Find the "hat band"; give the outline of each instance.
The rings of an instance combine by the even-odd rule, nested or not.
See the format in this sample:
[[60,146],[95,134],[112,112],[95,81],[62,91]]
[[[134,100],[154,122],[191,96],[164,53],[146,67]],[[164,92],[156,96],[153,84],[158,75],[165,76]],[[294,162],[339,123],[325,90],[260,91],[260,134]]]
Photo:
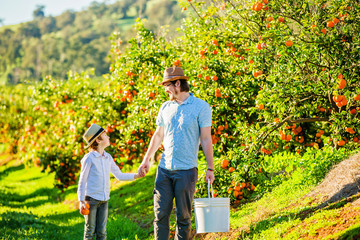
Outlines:
[[177,77],[186,77],[183,75],[173,75],[171,76],[167,76],[163,78],[165,79],[169,79]]
[[100,128],[92,138],[88,141],[89,143],[93,141],[94,139],[98,137],[98,135],[99,135],[105,130],[102,128]]

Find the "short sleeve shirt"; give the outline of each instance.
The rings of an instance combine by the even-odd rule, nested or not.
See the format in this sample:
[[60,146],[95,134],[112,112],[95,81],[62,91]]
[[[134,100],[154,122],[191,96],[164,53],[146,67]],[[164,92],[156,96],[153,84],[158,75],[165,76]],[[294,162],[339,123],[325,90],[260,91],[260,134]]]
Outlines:
[[198,155],[200,140],[200,128],[206,127],[210,127],[212,123],[211,110],[210,105],[206,102],[198,98],[194,97],[191,92],[190,95],[182,104],[179,104],[175,101],[168,101],[163,104],[160,109],[157,118],[156,125],[164,127],[164,137],[163,142],[164,150],[159,165],[162,168],[170,170],[187,170],[198,166]]

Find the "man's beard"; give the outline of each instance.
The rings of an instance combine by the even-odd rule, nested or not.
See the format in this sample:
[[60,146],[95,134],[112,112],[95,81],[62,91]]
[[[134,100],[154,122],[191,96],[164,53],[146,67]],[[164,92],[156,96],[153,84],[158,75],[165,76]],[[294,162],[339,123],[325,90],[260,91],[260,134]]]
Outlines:
[[178,93],[177,89],[176,91],[175,89],[174,93],[170,94],[172,93],[169,94],[170,101],[172,101],[176,99],[174,96],[175,95],[179,94]]

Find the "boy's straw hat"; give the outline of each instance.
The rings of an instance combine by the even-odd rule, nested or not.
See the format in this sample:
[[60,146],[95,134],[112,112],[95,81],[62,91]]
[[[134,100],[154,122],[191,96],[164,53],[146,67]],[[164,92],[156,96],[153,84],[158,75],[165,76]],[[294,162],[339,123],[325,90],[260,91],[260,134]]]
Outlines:
[[164,83],[180,79],[184,79],[187,80],[190,78],[186,76],[185,76],[183,71],[182,68],[178,67],[173,67],[165,69],[163,77],[163,81],[158,85],[163,85]]
[[105,130],[100,126],[96,124],[92,124],[83,135],[83,139],[86,141],[87,145],[85,148],[87,148],[102,134]]

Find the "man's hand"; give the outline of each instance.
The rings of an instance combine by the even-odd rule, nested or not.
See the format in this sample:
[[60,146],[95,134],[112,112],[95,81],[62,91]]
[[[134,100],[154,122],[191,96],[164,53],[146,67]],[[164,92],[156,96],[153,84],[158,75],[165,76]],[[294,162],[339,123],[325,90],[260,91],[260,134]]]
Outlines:
[[149,160],[144,159],[140,166],[139,165],[138,172],[139,176],[143,176],[142,177],[146,175],[149,171],[150,165]]
[[206,174],[206,178],[205,179],[207,183],[210,179],[210,181],[211,185],[215,179],[214,174],[214,172],[210,170],[207,170]]

